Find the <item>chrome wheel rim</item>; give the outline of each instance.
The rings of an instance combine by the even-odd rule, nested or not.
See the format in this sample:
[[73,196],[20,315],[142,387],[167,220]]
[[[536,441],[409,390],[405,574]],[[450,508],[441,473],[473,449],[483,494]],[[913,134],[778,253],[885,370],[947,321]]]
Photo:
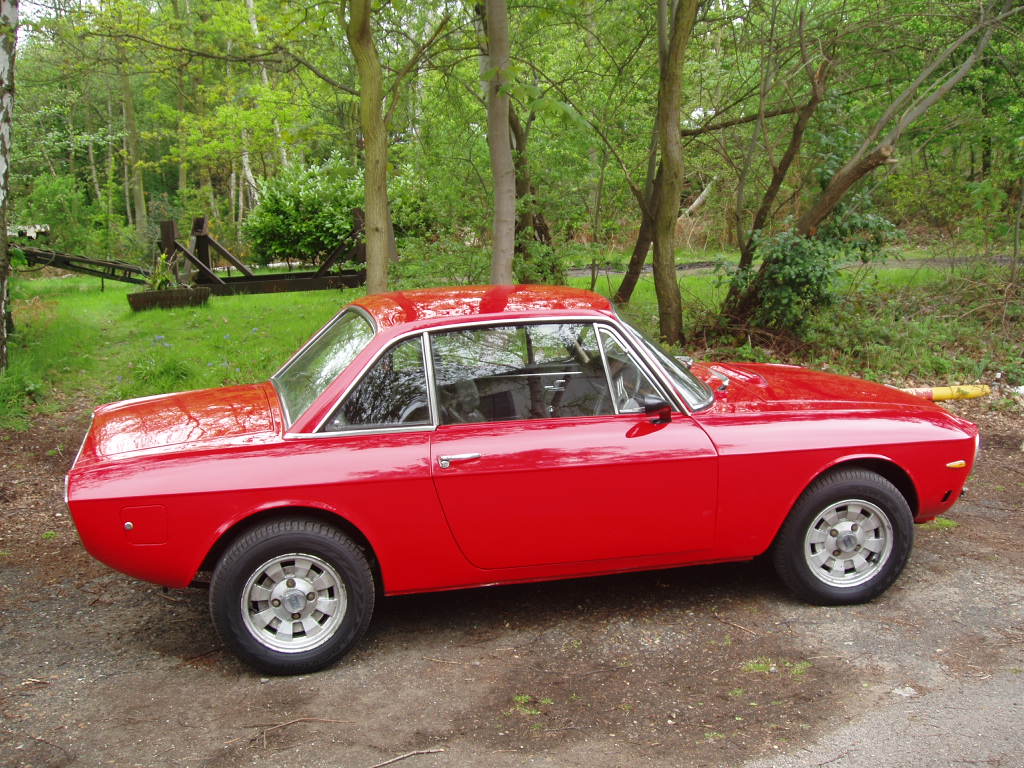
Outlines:
[[875,504],[862,500],[851,499],[838,502],[822,510],[809,526],[804,539],[803,553],[808,569],[818,580],[833,587],[848,588],[864,584],[875,576],[888,560],[893,548],[893,528],[888,516]]
[[319,647],[329,640],[341,625],[347,610],[347,595],[344,583],[337,569],[319,557],[298,553],[274,556],[255,569],[242,590],[241,609],[244,626],[258,642],[267,648],[286,653],[297,653]]

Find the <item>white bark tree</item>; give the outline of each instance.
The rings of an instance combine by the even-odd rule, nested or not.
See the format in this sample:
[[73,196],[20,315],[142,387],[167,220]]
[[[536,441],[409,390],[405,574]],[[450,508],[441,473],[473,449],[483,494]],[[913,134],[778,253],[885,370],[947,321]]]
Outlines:
[[6,370],[8,362],[7,341],[9,308],[8,303],[8,289],[11,261],[7,231],[9,203],[8,197],[11,150],[12,122],[14,103],[14,71],[18,17],[18,0],[0,0],[0,372]]

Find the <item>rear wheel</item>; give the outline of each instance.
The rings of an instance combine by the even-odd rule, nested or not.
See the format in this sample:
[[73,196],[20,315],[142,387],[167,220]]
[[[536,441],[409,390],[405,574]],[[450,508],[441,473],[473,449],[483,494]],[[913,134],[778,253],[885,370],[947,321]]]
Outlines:
[[832,472],[813,483],[799,499],[781,529],[772,550],[773,563],[780,577],[796,595],[811,603],[829,605],[865,603],[885,591],[901,573],[910,554],[914,535],[912,513],[904,497],[891,482],[871,471],[852,469]]
[[334,662],[355,644],[368,627],[374,604],[374,581],[364,552],[339,530],[319,521],[306,518],[285,518],[257,526],[232,544],[225,552],[214,571],[209,594],[212,620],[222,640],[244,661],[263,671],[275,674],[298,674],[315,671]]

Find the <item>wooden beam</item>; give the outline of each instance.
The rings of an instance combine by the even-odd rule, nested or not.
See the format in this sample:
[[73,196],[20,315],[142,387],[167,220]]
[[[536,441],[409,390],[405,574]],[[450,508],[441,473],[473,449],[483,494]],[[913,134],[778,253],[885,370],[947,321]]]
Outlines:
[[249,268],[226,249],[211,235],[206,234],[206,238],[210,246],[211,246],[226,259],[248,277],[255,277],[254,273]]
[[223,284],[224,282],[219,276],[214,273],[212,269],[176,239],[175,244],[176,248],[182,252],[199,270],[214,282],[218,284]]

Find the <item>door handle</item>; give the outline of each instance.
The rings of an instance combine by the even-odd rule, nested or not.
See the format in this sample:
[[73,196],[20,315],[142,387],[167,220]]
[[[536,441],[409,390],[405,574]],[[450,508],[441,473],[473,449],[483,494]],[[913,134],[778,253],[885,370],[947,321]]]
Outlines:
[[452,462],[460,461],[473,460],[481,457],[481,453],[466,453],[462,454],[444,455],[438,458],[439,464],[442,469],[446,469],[450,467]]

